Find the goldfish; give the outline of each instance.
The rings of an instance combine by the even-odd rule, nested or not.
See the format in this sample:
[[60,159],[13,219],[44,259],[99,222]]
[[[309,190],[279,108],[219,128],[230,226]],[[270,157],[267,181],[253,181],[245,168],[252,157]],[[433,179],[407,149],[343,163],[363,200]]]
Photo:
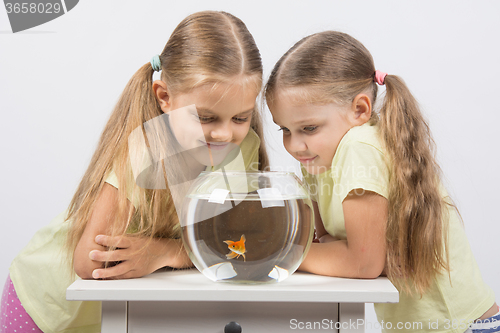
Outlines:
[[245,243],[246,239],[244,234],[243,234],[240,239],[239,241],[235,241],[227,240],[223,242],[227,244],[230,251],[226,256],[227,259],[240,258],[238,257],[243,256],[245,262],[246,260],[245,254],[246,252]]

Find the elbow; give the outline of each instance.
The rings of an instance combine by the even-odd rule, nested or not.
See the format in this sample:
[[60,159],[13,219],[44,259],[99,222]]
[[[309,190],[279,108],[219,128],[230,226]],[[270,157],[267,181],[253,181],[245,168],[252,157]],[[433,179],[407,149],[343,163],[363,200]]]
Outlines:
[[362,272],[361,271],[359,278],[362,279],[375,279],[377,278],[381,275],[382,271],[374,270],[366,270]]
[[375,251],[375,249],[372,251],[361,251],[361,253],[358,252],[353,259],[357,262],[356,269],[356,278],[367,279],[373,279],[377,278],[383,274],[385,267],[386,260],[386,256],[385,252],[379,251]]
[[360,265],[358,269],[358,273],[356,277],[358,278],[365,279],[373,279],[377,278],[382,275],[384,269],[384,265],[383,264],[381,265],[376,263],[370,262],[371,263],[367,263],[364,265]]
[[88,251],[86,251],[81,247],[77,246],[74,253],[73,260],[73,268],[75,272],[80,278],[85,279],[93,279],[92,274],[95,269],[101,266],[98,262],[91,260],[88,255]]
[[75,261],[73,267],[76,274],[77,275],[82,279],[93,279],[92,275],[93,269],[91,269],[87,266],[89,265],[85,265],[75,259]]

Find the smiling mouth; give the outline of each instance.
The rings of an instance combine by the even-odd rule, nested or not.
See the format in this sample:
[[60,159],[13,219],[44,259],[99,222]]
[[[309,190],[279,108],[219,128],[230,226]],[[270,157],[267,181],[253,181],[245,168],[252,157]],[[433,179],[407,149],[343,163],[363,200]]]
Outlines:
[[203,144],[207,146],[209,149],[214,150],[222,150],[228,146],[230,144],[227,142],[203,142]]
[[311,158],[299,158],[297,159],[301,162],[299,163],[306,164],[311,163],[312,161],[316,159],[317,156],[315,156]]

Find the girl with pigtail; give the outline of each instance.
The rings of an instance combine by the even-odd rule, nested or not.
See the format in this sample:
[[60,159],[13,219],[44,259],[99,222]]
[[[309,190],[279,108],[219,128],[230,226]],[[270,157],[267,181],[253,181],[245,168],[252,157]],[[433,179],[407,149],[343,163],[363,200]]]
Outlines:
[[[269,166],[262,135],[262,122],[255,102],[262,85],[262,64],[259,51],[251,35],[242,21],[228,13],[207,11],[190,15],[177,26],[162,52],[137,71],[126,86],[105,127],[95,152],[68,209],[35,235],[31,241],[13,261],[2,298],[1,332],[27,331],[34,332],[100,332],[100,302],[69,302],[65,300],[66,288],[78,277],[86,279],[116,279],[141,277],[163,267],[183,268],[192,266],[180,238],[181,231],[176,209],[175,195],[182,197],[183,192],[172,189],[185,189],[200,172],[214,170],[262,170]],[[161,71],[161,80],[152,81],[154,71]]]
[[[492,291],[483,281],[468,244],[458,212],[441,183],[440,170],[434,155],[434,143],[428,126],[415,99],[400,77],[375,70],[372,56],[360,42],[345,33],[327,31],[305,37],[284,54],[273,69],[265,89],[265,97],[275,123],[281,127],[285,149],[301,163],[301,169],[314,201],[317,242],[313,243],[300,269],[316,274],[354,278],[374,278],[385,274],[401,292],[398,304],[375,304],[375,310],[384,330],[396,329],[398,323],[421,323],[419,331],[446,332],[477,332],[482,329],[498,333],[499,310]],[[385,97],[378,112],[374,110],[377,94],[377,84],[386,86]]]

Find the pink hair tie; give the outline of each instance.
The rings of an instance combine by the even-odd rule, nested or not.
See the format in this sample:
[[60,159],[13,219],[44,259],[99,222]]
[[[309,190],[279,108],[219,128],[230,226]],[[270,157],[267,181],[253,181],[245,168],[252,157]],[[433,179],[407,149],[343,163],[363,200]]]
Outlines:
[[385,78],[387,75],[388,74],[381,71],[377,70],[375,72],[374,80],[377,84],[382,85],[384,85]]

